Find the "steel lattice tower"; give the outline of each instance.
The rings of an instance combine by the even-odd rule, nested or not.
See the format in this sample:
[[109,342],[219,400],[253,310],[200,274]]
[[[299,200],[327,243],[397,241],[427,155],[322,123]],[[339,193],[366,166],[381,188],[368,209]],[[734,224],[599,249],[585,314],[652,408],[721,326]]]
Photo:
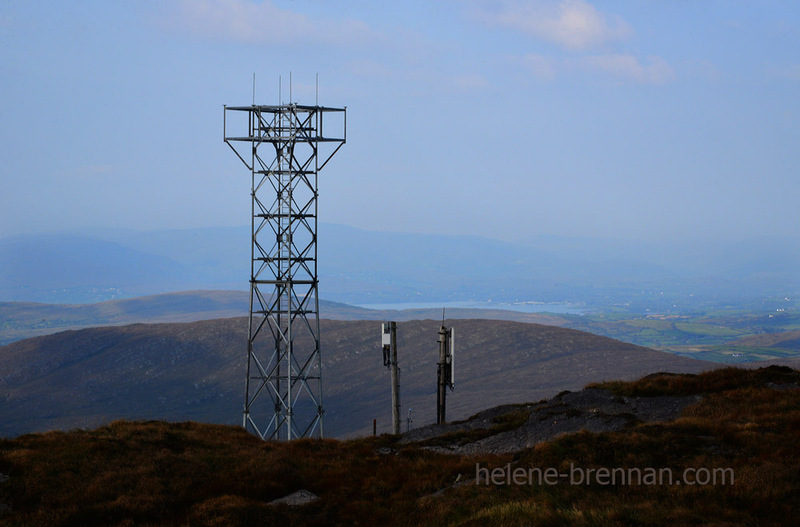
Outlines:
[[[250,306],[247,351],[247,368],[243,426],[265,439],[286,439],[323,436],[322,374],[321,370],[317,255],[318,173],[346,141],[346,109],[288,104],[273,106],[255,105],[224,108],[224,140],[251,172],[251,253]],[[247,118],[247,135],[228,135],[228,127],[238,118],[242,129]],[[328,127],[338,128],[333,135],[323,134],[323,118],[326,114]]]

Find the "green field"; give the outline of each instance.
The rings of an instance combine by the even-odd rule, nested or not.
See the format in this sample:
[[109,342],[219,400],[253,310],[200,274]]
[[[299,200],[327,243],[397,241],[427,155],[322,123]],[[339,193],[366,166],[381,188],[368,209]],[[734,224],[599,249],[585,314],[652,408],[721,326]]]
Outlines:
[[602,313],[579,316],[567,316],[570,327],[640,345],[702,360],[725,363],[739,363],[771,359],[792,358],[800,356],[800,349],[789,348],[740,345],[737,341],[748,336],[768,334],[779,334],[800,329],[800,315],[792,312],[770,313],[749,313],[718,311],[719,312],[690,315],[648,315],[636,316],[629,313],[627,317],[620,313]]

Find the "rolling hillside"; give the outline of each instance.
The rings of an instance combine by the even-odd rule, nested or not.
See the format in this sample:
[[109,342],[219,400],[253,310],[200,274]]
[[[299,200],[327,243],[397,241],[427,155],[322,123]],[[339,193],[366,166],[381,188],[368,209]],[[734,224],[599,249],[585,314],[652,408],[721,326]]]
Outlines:
[[[246,317],[184,323],[144,324],[76,330],[15,342],[0,349],[0,436],[12,436],[29,432],[97,426],[118,418],[139,419],[193,420],[210,423],[239,424],[241,417],[244,376]],[[574,330],[551,326],[491,320],[448,320],[458,334],[457,388],[448,397],[448,417],[458,419],[494,405],[538,400],[566,389],[575,390],[590,382],[612,379],[628,379],[657,371],[698,372],[712,365]],[[379,324],[375,321],[323,321],[322,325],[326,434],[337,438],[371,432],[372,419],[378,419],[379,430],[389,430],[389,375],[380,357]],[[403,418],[411,407],[415,427],[434,421],[437,321],[399,322],[398,340]]]

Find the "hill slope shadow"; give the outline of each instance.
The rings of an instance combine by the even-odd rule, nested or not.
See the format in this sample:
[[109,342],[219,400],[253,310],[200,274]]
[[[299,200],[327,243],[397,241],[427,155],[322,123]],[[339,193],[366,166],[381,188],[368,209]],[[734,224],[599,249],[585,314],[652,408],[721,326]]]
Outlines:
[[[71,331],[15,342],[0,349],[0,435],[11,436],[29,432],[95,426],[116,419],[159,419],[229,424],[240,424],[244,392],[247,318],[231,318],[188,323],[142,324]],[[493,320],[450,320],[445,323],[456,328],[458,352],[456,389],[448,395],[448,420],[462,419],[482,409],[502,404],[539,400],[565,390],[576,390],[588,383],[610,379],[629,379],[656,371],[700,372],[714,365],[564,328]],[[377,419],[379,433],[390,430],[389,374],[380,357],[380,325],[375,321],[321,321],[326,436],[338,437],[371,434],[373,419]],[[439,321],[404,321],[398,324],[398,344],[401,373],[401,401],[404,418],[410,407],[415,427],[434,422],[437,348],[436,337]]]

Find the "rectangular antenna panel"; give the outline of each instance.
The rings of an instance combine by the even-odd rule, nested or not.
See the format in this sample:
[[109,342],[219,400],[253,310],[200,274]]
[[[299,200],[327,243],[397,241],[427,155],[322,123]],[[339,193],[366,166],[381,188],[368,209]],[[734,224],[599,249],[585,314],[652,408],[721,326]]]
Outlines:
[[391,333],[389,328],[387,324],[382,324],[382,346],[391,346]]

